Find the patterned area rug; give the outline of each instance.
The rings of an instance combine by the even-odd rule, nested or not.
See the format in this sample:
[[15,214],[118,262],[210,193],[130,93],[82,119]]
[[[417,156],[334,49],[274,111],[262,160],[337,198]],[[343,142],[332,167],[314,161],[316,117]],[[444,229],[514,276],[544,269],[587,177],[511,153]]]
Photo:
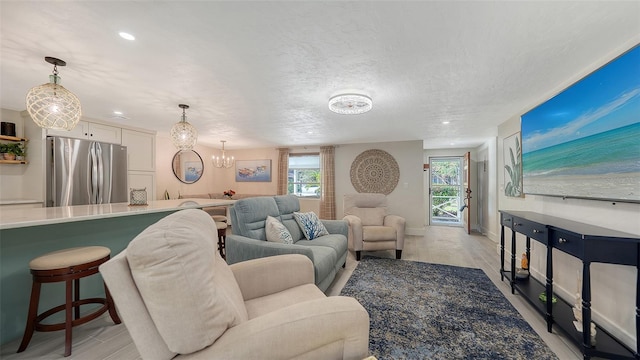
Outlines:
[[555,355],[483,272],[477,269],[400,260],[365,257],[358,265],[340,294],[355,297],[370,314],[370,353],[380,359],[558,359]]

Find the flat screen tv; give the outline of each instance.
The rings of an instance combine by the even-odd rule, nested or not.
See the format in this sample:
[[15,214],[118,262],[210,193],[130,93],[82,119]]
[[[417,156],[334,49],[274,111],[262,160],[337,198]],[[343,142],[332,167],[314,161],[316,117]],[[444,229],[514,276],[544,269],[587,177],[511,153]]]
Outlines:
[[636,46],[569,87],[554,97],[521,116],[523,188],[525,194],[529,194],[640,203],[640,44]]

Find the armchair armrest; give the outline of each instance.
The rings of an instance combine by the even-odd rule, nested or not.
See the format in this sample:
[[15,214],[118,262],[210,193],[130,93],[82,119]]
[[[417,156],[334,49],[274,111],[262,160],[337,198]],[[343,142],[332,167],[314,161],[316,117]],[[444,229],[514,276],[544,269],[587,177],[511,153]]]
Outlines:
[[321,220],[321,221],[327,230],[330,234],[341,234],[345,236],[346,237],[348,237],[348,230],[349,226],[347,222],[344,220]]
[[347,239],[348,237],[349,248],[351,248],[355,251],[361,251],[363,248],[363,232],[362,223],[360,218],[354,215],[348,215],[343,218],[348,223],[349,227],[348,234]]
[[239,235],[231,234],[226,236],[225,244],[226,252],[226,259],[228,264],[232,264],[248,260],[272,256],[290,254],[299,254],[307,256],[312,262],[314,259],[312,251],[308,247],[292,244],[286,244],[253,239]]
[[236,280],[239,286],[245,301],[279,292],[287,289],[306,284],[314,284],[314,269],[313,264],[309,258],[299,254],[291,254],[266,257],[237,263],[230,266]]
[[394,215],[387,215],[384,220],[384,226],[390,226],[396,229],[397,238],[396,243],[396,250],[402,250],[404,245],[405,229],[405,224],[406,220],[400,216]]
[[189,359],[244,359],[255,358],[257,353],[263,359],[318,358],[327,358],[339,351],[342,359],[364,359],[368,354],[369,328],[369,316],[365,309],[353,298],[338,296],[307,301],[286,307],[247,321],[229,329],[211,346],[197,353],[189,354]]

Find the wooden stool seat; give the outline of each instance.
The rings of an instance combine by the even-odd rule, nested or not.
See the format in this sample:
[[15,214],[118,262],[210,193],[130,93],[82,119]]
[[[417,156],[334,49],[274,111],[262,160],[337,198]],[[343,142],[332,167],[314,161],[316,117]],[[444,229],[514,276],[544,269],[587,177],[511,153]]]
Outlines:
[[110,249],[102,246],[91,246],[87,247],[79,247],[61,250],[49,253],[39,257],[35,258],[28,263],[31,270],[51,270],[70,267],[87,263],[98,260],[110,255]]
[[[98,273],[98,266],[110,259],[110,249],[102,246],[90,246],[66,249],[49,253],[31,260],[29,264],[33,280],[29,309],[23,338],[17,353],[25,350],[31,339],[34,331],[50,331],[65,330],[65,356],[71,355],[71,342],[72,327],[83,324],[94,319],[108,311],[113,321],[117,324],[121,322],[116,312],[115,307],[108,290],[105,285],[105,298],[98,298],[80,299],[79,279]],[[65,303],[45,311],[41,314],[37,314],[42,283],[53,283],[56,282],[66,282],[66,299]],[[65,311],[65,322],[53,324],[41,324],[44,319],[60,311]],[[84,316],[80,317],[80,306],[95,303],[104,305]],[[75,311],[72,318],[72,309]]]

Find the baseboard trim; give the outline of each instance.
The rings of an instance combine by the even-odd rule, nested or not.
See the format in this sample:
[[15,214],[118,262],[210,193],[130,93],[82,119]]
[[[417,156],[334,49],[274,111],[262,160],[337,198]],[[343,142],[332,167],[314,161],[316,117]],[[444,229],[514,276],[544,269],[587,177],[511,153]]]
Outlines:
[[406,235],[419,236],[424,236],[426,233],[426,228],[422,227],[424,228],[407,228],[405,229],[405,233]]
[[494,242],[499,242],[499,238],[498,234],[495,233],[487,230],[486,228],[482,228],[481,231],[481,233]]

